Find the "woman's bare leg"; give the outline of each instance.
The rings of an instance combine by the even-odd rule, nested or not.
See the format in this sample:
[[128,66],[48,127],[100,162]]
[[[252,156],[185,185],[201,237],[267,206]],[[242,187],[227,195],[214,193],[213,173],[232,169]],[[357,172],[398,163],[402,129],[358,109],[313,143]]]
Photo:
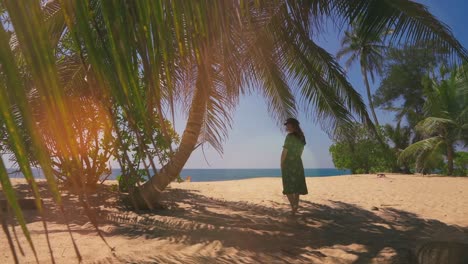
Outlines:
[[296,209],[295,205],[296,201],[295,198],[295,194],[287,194],[287,197],[290,203],[292,210],[292,214],[295,215]]
[[295,194],[295,204],[296,212],[299,207],[300,195],[299,194]]
[[291,206],[294,208],[292,209],[296,211],[298,206],[298,202],[299,198],[298,199],[298,194],[292,194],[292,202]]

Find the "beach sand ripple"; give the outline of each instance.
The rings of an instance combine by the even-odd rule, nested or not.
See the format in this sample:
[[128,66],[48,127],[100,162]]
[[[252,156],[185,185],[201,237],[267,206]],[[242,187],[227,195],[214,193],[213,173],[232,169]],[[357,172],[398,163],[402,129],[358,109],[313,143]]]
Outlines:
[[[111,249],[102,241],[74,195],[64,192],[66,215],[70,222],[73,236],[86,263],[412,263],[417,247],[429,241],[449,241],[468,243],[468,178],[430,177],[387,174],[386,178],[379,178],[374,175],[361,175],[315,178],[306,178],[310,194],[301,197],[301,206],[298,217],[290,217],[287,199],[282,194],[281,178],[259,178],[243,180],[216,182],[173,183],[164,195],[164,200],[169,209],[162,211],[137,213],[126,209],[118,200],[118,194],[110,190],[111,181],[101,187],[97,195],[93,195],[90,202],[99,222],[100,229]],[[50,240],[57,263],[72,263],[76,261],[74,250],[64,222],[64,216],[55,208],[45,187],[45,183],[40,183],[46,209]],[[38,212],[26,211],[26,217],[41,263],[51,263],[43,228]],[[13,259],[4,235],[0,235],[0,263],[12,263]],[[34,259],[17,225],[18,240],[22,243],[25,256],[19,256],[21,263],[34,263]],[[15,186],[21,197],[29,197],[30,193],[24,180],[14,179]]]

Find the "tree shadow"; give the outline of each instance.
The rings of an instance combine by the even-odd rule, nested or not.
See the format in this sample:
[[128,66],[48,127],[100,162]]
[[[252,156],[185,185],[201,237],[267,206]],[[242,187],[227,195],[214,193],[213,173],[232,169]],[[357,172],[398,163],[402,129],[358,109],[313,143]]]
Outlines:
[[176,189],[166,192],[166,199],[173,204],[173,209],[168,212],[169,219],[151,214],[140,214],[132,221],[127,222],[123,221],[115,233],[135,238],[142,236],[148,239],[157,238],[168,238],[175,242],[190,245],[220,241],[224,247],[231,247],[243,251],[256,252],[250,256],[254,261],[256,256],[261,256],[264,263],[267,259],[285,262],[295,261],[304,262],[328,258],[332,263],[342,257],[347,258],[354,263],[367,263],[386,259],[386,255],[392,254],[398,263],[412,263],[411,252],[418,244],[432,240],[437,233],[450,233],[454,237],[467,242],[467,229],[448,225],[439,221],[423,219],[412,213],[392,208],[380,209],[376,212],[366,210],[355,205],[337,201],[330,201],[331,205],[325,205],[302,201],[302,214],[294,218],[288,217],[288,207],[284,204],[276,204],[265,206],[242,202],[230,202],[210,198],[191,191]]
[[[59,186],[60,197],[63,204],[64,209],[62,212],[55,202],[52,194],[45,180],[37,182],[39,193],[41,197],[44,211],[45,220],[59,224],[63,224],[67,222],[70,224],[82,225],[89,222],[89,218],[77,194],[70,191],[66,188],[62,186]],[[107,212],[106,208],[113,208],[116,210],[126,210],[125,206],[120,203],[120,194],[109,185],[98,185],[97,188],[88,194],[85,199],[89,206],[94,217],[98,218],[102,218],[101,214],[105,214]],[[15,184],[14,187],[18,198],[33,198],[32,192],[30,186],[25,183],[21,184]],[[23,210],[24,215],[27,222],[33,222],[41,220],[40,213],[36,210]],[[2,195],[0,191],[0,199]]]
[[[218,263],[243,262],[276,262],[332,263],[340,261],[344,263],[369,263],[373,261],[384,263],[391,258],[394,263],[411,263],[411,251],[423,242],[436,239],[435,235],[443,233],[450,234],[450,238],[461,242],[468,242],[468,231],[466,227],[451,226],[439,221],[423,219],[412,213],[391,208],[380,208],[376,211],[369,211],[352,204],[336,201],[329,201],[330,205],[319,204],[303,201],[299,216],[294,218],[289,216],[288,205],[274,202],[267,206],[250,203],[219,200],[208,197],[194,191],[178,189],[170,189],[164,193],[164,199],[170,209],[156,212],[133,212],[119,206],[118,193],[111,191],[109,187],[103,187],[90,202],[100,224],[111,228],[104,230],[105,237],[122,236],[130,238],[162,239],[189,246],[197,244],[221,243],[222,247],[235,249],[236,253],[216,257],[200,255],[184,257],[183,263],[203,263],[214,262]],[[73,194],[64,195],[65,210],[72,217],[71,222],[78,226],[89,225],[84,231],[94,232],[86,215],[80,215],[75,212],[81,208],[78,201]],[[65,223],[52,202],[45,198],[48,212],[47,222]],[[151,258],[156,262],[168,262],[170,256],[155,255]],[[37,214],[33,212],[27,215],[27,222],[39,221]],[[17,185],[18,192],[28,193],[24,186]]]

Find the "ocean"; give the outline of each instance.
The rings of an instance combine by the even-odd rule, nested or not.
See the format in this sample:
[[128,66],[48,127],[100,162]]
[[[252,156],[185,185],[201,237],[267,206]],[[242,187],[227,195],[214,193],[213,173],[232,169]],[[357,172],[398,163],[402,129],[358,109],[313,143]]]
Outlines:
[[[181,173],[181,178],[185,180],[187,176],[190,176],[192,182],[221,181],[244,179],[262,177],[281,177],[281,169],[183,169]],[[333,168],[307,168],[305,172],[306,177],[319,177],[334,176],[350,174],[350,170],[340,170]],[[121,174],[120,169],[113,169],[111,174],[108,179],[114,179]],[[34,169],[33,171],[35,178],[44,178],[42,172],[38,169]],[[23,178],[22,173],[13,173],[13,170],[10,170],[10,178]]]
[[[190,176],[192,181],[196,182],[232,180],[253,178],[262,177],[281,177],[281,169],[184,169],[181,174],[182,179],[184,179],[188,176]],[[332,168],[320,168],[318,169],[305,169],[305,175],[308,177],[321,177],[343,175],[350,174],[350,171],[344,170],[340,170]]]

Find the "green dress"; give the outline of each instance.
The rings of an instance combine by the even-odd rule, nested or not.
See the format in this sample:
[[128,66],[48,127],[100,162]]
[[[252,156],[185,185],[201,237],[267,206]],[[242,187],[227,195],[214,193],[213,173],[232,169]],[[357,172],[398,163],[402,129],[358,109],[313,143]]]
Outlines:
[[301,157],[304,147],[305,143],[298,138],[292,134],[288,134],[285,140],[283,148],[287,149],[287,154],[283,165],[281,171],[282,169],[283,194],[299,194],[303,195],[308,194],[305,178],[304,169]]

